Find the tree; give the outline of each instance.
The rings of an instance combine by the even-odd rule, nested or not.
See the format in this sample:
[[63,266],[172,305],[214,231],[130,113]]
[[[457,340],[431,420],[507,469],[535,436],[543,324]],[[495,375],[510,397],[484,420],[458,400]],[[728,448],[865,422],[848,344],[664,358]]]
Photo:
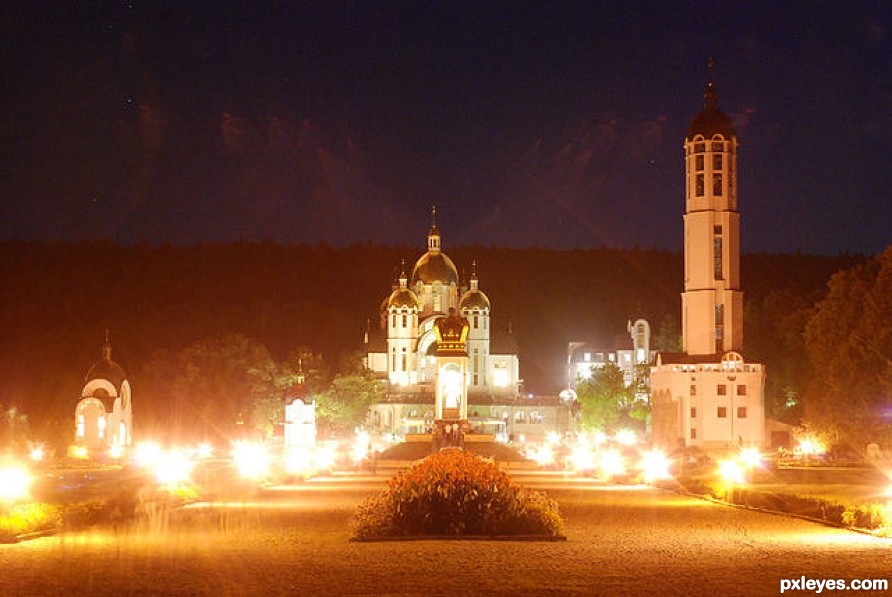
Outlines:
[[384,387],[382,382],[376,378],[373,372],[362,365],[361,356],[356,353],[342,360],[341,370],[334,378],[329,388],[320,395],[317,401],[316,420],[324,432],[343,432],[351,430],[364,422],[370,406],[384,397]]
[[829,281],[827,297],[818,304],[805,329],[805,341],[813,372],[805,403],[805,423],[816,430],[831,433],[841,441],[861,450],[870,442],[890,442],[888,411],[892,396],[892,245],[873,260],[835,274]]
[[154,399],[153,412],[157,430],[173,434],[177,440],[228,440],[243,432],[264,434],[269,432],[271,424],[284,408],[280,393],[275,386],[277,368],[266,347],[238,333],[224,336],[205,338],[182,350],[158,352],[143,370],[143,395]]
[[580,407],[582,428],[588,430],[610,430],[620,421],[622,414],[628,410],[633,401],[632,390],[625,385],[623,371],[615,363],[607,363],[602,366],[594,368],[592,378],[578,382],[576,389],[577,397]]
[[657,350],[664,352],[680,352],[682,349],[682,337],[680,324],[676,315],[672,314],[667,314],[661,321],[658,327],[658,332],[652,341]]

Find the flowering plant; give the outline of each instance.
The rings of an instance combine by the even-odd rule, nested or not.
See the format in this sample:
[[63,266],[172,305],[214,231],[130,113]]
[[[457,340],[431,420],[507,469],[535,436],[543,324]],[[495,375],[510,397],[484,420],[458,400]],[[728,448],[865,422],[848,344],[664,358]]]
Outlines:
[[538,535],[561,536],[563,524],[556,502],[539,492],[526,490],[516,483],[494,463],[467,452],[456,450],[434,454],[393,477],[382,494],[365,500],[359,507],[354,520],[353,537],[359,539],[381,536],[520,535]]

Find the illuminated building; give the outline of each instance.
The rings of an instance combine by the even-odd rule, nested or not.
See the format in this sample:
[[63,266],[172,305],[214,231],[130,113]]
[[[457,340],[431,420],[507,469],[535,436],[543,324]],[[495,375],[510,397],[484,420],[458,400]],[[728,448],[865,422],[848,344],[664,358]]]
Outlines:
[[565,429],[570,417],[568,408],[557,399],[529,399],[521,397],[519,367],[516,344],[510,325],[494,327],[490,300],[480,288],[476,265],[472,264],[470,278],[466,285],[461,285],[455,264],[442,250],[440,232],[434,219],[427,235],[427,251],[419,257],[409,275],[403,266],[389,296],[381,303],[378,326],[370,326],[366,334],[367,366],[386,382],[386,395],[382,402],[371,407],[369,422],[372,429],[401,436],[432,434],[435,421],[441,418],[436,402],[437,383],[441,372],[438,368],[438,322],[448,318],[450,311],[467,321],[467,334],[464,340],[465,362],[452,362],[452,373],[458,373],[467,400],[458,418],[466,417],[470,429],[479,434],[507,439],[508,435],[545,435],[546,430]]
[[651,372],[651,395],[654,441],[665,446],[697,446],[707,449],[719,449],[743,445],[759,447],[763,445],[765,423],[763,401],[765,374],[764,365],[746,362],[742,356],[743,336],[743,294],[740,282],[740,217],[737,192],[737,134],[731,119],[718,108],[716,92],[711,81],[706,86],[703,109],[691,122],[685,138],[684,291],[682,295],[682,322],[683,354],[659,353]]
[[605,347],[591,343],[578,341],[569,343],[567,358],[567,388],[574,389],[579,380],[590,378],[594,370],[608,363],[614,364],[621,369],[627,386],[633,383],[635,376],[635,367],[651,365],[651,354],[650,341],[651,333],[649,321],[642,319],[638,319],[633,322],[629,321],[627,327],[628,334],[616,337],[611,347]]
[[100,359],[95,362],[87,372],[81,394],[75,410],[75,444],[92,449],[109,447],[125,448],[132,444],[132,407],[130,386],[124,371],[111,357],[111,347],[107,332],[101,351]]

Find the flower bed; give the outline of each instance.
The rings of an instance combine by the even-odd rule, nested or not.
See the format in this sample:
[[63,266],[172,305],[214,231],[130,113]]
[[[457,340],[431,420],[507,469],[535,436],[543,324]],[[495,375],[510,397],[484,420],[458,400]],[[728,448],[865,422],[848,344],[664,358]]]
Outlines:
[[51,530],[56,528],[62,523],[62,516],[59,508],[50,504],[39,502],[33,502],[14,505],[0,512],[0,543],[16,542],[20,536],[38,532]]
[[465,451],[453,450],[432,455],[392,478],[382,494],[366,500],[359,506],[354,520],[352,540],[395,537],[534,536],[545,538],[562,538],[563,524],[556,502],[540,492],[526,490],[514,482],[493,463]]

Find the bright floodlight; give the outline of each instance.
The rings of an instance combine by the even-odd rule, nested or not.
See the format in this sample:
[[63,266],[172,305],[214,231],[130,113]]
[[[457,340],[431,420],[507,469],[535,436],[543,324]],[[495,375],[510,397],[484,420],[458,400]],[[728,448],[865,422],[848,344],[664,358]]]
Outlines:
[[531,458],[541,466],[547,466],[553,464],[555,461],[553,450],[550,446],[544,445],[539,447],[539,449],[534,451]]
[[552,446],[560,444],[561,440],[561,434],[557,432],[553,431],[549,431],[547,435],[547,443]]
[[158,443],[147,441],[139,443],[136,447],[134,457],[138,465],[145,467],[153,467],[158,463],[162,456],[162,449]]
[[599,463],[601,474],[604,478],[612,477],[617,475],[621,475],[625,473],[625,464],[622,455],[618,452],[614,450],[603,450],[600,455]]
[[803,455],[818,455],[823,454],[826,450],[822,443],[813,438],[807,437],[799,441],[799,448]]
[[604,432],[599,430],[594,432],[592,438],[595,445],[600,445],[608,441],[608,437]]
[[753,467],[760,466],[762,461],[762,454],[755,448],[744,448],[739,455],[740,460],[748,467],[752,468]]
[[651,483],[655,481],[667,479],[671,477],[669,470],[670,466],[669,460],[664,453],[658,450],[652,450],[642,455],[642,462],[643,478],[646,483]]
[[318,470],[323,471],[333,469],[336,461],[337,455],[335,447],[328,445],[316,446],[313,456],[314,467]]
[[200,459],[206,459],[210,458],[213,454],[213,449],[211,445],[207,443],[200,443],[196,449],[196,456]]
[[25,468],[18,465],[11,465],[0,468],[0,500],[5,501],[12,501],[27,498],[31,481],[31,476]]
[[86,446],[79,445],[69,446],[69,453],[71,457],[78,459],[87,459],[89,456],[89,452]]
[[195,464],[184,450],[171,450],[161,455],[154,466],[155,475],[158,482],[163,485],[168,486],[176,486],[189,480]]
[[122,446],[118,445],[113,445],[108,452],[109,457],[116,460],[122,458],[124,451]]
[[623,445],[634,445],[637,441],[637,437],[634,431],[627,429],[622,429],[617,432],[615,437],[616,441]]
[[45,449],[41,446],[36,446],[32,448],[29,454],[29,458],[34,461],[38,462],[42,461],[45,457]]
[[245,478],[258,480],[267,475],[270,463],[270,458],[265,446],[258,443],[240,441],[235,443],[232,453],[233,461],[240,475]]
[[720,461],[718,472],[724,482],[733,485],[737,485],[744,484],[746,479],[744,470],[737,461],[733,460]]
[[595,467],[595,460],[591,448],[586,444],[580,444],[574,447],[570,455],[571,464],[576,472],[592,471]]

